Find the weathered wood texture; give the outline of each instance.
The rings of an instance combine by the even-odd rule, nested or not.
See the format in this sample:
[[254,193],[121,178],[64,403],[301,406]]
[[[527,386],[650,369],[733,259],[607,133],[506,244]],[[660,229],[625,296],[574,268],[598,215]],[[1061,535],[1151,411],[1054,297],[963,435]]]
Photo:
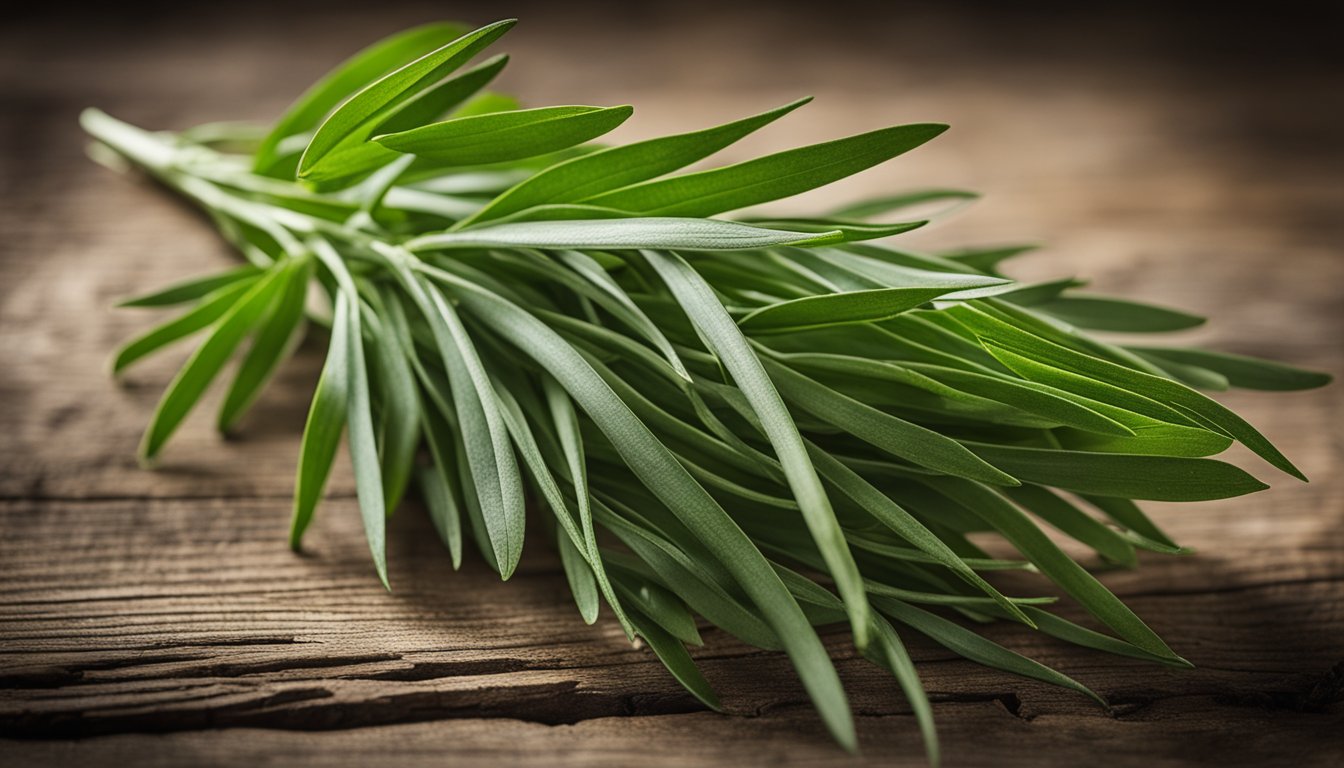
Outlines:
[[[433,9],[388,12],[334,11],[301,23],[288,12],[256,10],[273,25],[222,16],[76,25],[35,19],[0,29],[0,605],[0,756],[5,765],[137,764],[428,765],[919,764],[921,752],[912,716],[893,682],[829,637],[858,714],[864,757],[846,758],[828,741],[784,660],[711,633],[698,657],[735,718],[706,713],[608,620],[586,628],[573,610],[555,559],[535,540],[510,584],[499,583],[474,556],[455,574],[422,512],[412,503],[389,526],[392,594],[377,586],[357,522],[349,473],[341,467],[302,557],[284,546],[298,432],[322,351],[307,345],[272,388],[237,439],[222,443],[201,408],[152,473],[134,465],[137,435],[183,352],[144,364],[119,386],[104,378],[105,359],[120,339],[152,322],[150,315],[107,309],[114,296],[227,264],[229,256],[204,222],[154,188],[112,175],[83,159],[75,114],[89,104],[140,124],[178,128],[209,119],[269,118],[329,63],[374,36],[433,15]],[[1021,275],[1086,274],[1098,288],[1208,312],[1216,321],[1181,338],[1344,373],[1340,66],[1323,66],[1307,44],[1253,56],[1210,43],[1219,30],[1143,24],[1142,19],[977,21],[925,10],[858,25],[808,16],[737,15],[716,31],[691,12],[656,12],[592,28],[600,43],[567,45],[564,36],[599,17],[528,16],[507,45],[517,64],[505,84],[535,102],[636,103],[641,110],[622,137],[691,128],[816,92],[818,103],[727,157],[905,121],[948,120],[955,130],[922,151],[810,199],[814,202],[921,184],[983,189],[989,197],[951,226],[911,237],[915,245],[1045,239],[1052,247],[1021,262]],[[1076,650],[1004,626],[989,634],[1093,686],[1113,704],[1108,712],[1066,693],[985,670],[921,641],[911,645],[932,697],[949,765],[1081,765],[1100,759],[1144,766],[1200,763],[1340,765],[1344,755],[1344,482],[1339,479],[1344,390],[1227,396],[1314,478],[1242,499],[1190,506],[1152,505],[1158,520],[1200,555],[1145,559],[1137,571],[1105,574],[1104,580],[1199,668],[1186,673]],[[1268,479],[1272,472],[1238,453],[1233,459]]]

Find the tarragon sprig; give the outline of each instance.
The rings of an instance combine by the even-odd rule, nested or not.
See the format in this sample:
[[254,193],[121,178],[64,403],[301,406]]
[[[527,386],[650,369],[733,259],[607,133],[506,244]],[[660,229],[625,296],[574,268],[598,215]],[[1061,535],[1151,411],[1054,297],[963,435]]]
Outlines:
[[[799,108],[805,100],[704,130],[608,148],[589,143],[630,117],[630,107],[556,106],[522,109],[510,98],[482,90],[507,62],[500,56],[463,68],[514,24],[508,20],[477,29],[437,23],[395,35],[359,53],[308,90],[270,130],[212,124],[178,134],[145,132],[91,109],[81,117],[101,161],[135,165],[204,208],[249,263],[126,301],[124,306],[183,309],[115,354],[115,372],[181,339],[205,334],[155,409],[140,452],[151,463],[229,360],[241,357],[217,420],[221,432],[233,429],[313,320],[330,345],[300,445],[291,541],[298,549],[345,433],[373,564],[386,584],[385,519],[414,487],[458,567],[466,537],[506,580],[520,562],[529,498],[543,516],[584,622],[595,622],[604,603],[632,640],[640,636],[686,689],[712,709],[720,703],[685,647],[701,643],[699,618],[750,644],[786,651],[835,740],[854,750],[854,725],[840,681],[814,627],[845,622],[860,652],[895,675],[918,717],[931,761],[939,754],[928,702],[898,631],[912,630],[980,663],[1099,697],[1073,679],[989,641],[953,619],[1013,621],[1083,647],[1179,666],[1189,665],[1042,529],[1042,522],[1117,566],[1134,567],[1137,551],[1183,552],[1133,500],[1191,501],[1240,495],[1267,487],[1240,468],[1208,458],[1239,441],[1286,474],[1303,477],[1255,428],[1198,390],[1307,388],[1325,384],[1325,375],[1210,350],[1118,345],[1089,332],[1169,332],[1204,322],[1184,312],[1077,291],[1077,279],[1023,285],[998,271],[1021,247],[918,253],[883,242],[927,222],[930,205],[944,213],[975,195],[936,188],[865,201],[815,216],[730,219],[719,215],[795,195],[882,163],[939,135],[944,125],[903,125],[701,171],[678,173]],[[1036,571],[1092,614],[1089,628],[1050,612],[1051,597],[1007,597],[985,577],[1001,569]]]

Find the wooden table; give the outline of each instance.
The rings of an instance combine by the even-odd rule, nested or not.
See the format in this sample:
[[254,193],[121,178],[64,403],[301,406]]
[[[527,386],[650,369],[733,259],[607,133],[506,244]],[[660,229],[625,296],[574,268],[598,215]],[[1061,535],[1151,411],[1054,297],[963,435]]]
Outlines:
[[[296,446],[323,345],[305,344],[234,440],[220,441],[202,407],[151,473],[135,466],[135,442],[183,349],[138,367],[117,385],[104,372],[117,342],[154,322],[152,314],[108,309],[119,295],[226,265],[231,257],[200,218],[152,186],[112,175],[83,158],[76,111],[91,104],[142,125],[179,128],[210,119],[268,119],[330,63],[377,35],[429,17],[432,10],[336,10],[307,20],[259,5],[253,16],[23,21],[0,29],[0,600],[0,763],[7,765],[440,765],[917,765],[923,760],[913,719],[895,683],[829,636],[857,715],[864,756],[848,759],[828,741],[785,660],[710,631],[697,656],[734,718],[706,712],[609,620],[585,628],[571,605],[556,559],[534,540],[511,583],[499,583],[474,555],[454,574],[420,506],[409,502],[389,525],[392,594],[378,586],[359,530],[349,470],[341,466],[302,557],[285,546]],[[729,159],[904,121],[947,120],[955,129],[922,151],[806,199],[815,204],[906,186],[966,186],[988,193],[975,210],[939,230],[908,236],[912,246],[1042,240],[1052,247],[1022,260],[1018,275],[1089,275],[1097,288],[1209,313],[1215,322],[1180,339],[1344,373],[1344,182],[1339,62],[1315,55],[1325,32],[1305,24],[1291,47],[1268,32],[1235,39],[1193,17],[1153,26],[1138,16],[974,19],[924,8],[874,25],[844,17],[733,15],[717,32],[694,10],[654,10],[607,22],[585,10],[566,20],[535,12],[506,41],[516,63],[504,82],[531,103],[636,103],[640,110],[620,138],[701,127],[815,92],[816,104],[724,156]],[[1157,520],[1200,555],[1144,558],[1139,570],[1105,574],[1103,580],[1198,668],[1182,672],[1078,650],[1003,626],[988,634],[1089,684],[1112,702],[1105,711],[1072,694],[986,670],[924,642],[911,642],[937,717],[949,765],[1230,764],[1339,765],[1344,753],[1344,481],[1339,480],[1344,387],[1292,394],[1232,393],[1222,399],[1259,424],[1314,480],[1300,485],[1236,452],[1231,459],[1276,484],[1270,492],[1218,503],[1150,506]],[[569,38],[587,27],[595,42]]]

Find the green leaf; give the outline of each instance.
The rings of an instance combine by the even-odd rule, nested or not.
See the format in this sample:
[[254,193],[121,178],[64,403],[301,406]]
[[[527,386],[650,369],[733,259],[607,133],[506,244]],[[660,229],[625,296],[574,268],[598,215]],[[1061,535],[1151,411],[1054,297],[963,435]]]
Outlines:
[[459,223],[455,229],[497,218],[538,206],[572,202],[669,173],[711,155],[808,102],[811,99],[801,99],[770,111],[705,130],[657,138],[623,146],[608,148],[557,164],[523,181],[494,199],[476,214]]
[[1186,348],[1131,347],[1130,349],[1156,361],[1160,366],[1170,362],[1207,369],[1223,376],[1231,386],[1249,389],[1272,391],[1288,391],[1308,389],[1324,386],[1333,379],[1329,374],[1306,370],[1267,360],[1228,353]]
[[1007,649],[935,614],[891,598],[874,598],[874,605],[897,621],[910,627],[961,656],[981,664],[1025,677],[1039,680],[1079,692],[1104,706],[1104,700],[1091,690],[1069,677]]
[[638,613],[632,613],[632,619],[640,636],[647,642],[650,648],[679,683],[707,707],[715,711],[721,711],[721,706],[715,693],[698,669],[680,641],[654,622]]
[[[347,420],[348,430],[347,447],[349,451],[354,474],[359,508],[366,536],[378,575],[384,586],[390,589],[387,574],[385,540],[386,513],[385,498],[365,362],[358,299],[351,285],[343,286],[338,301],[338,323],[343,318],[349,327]],[[339,309],[339,302],[346,302],[347,308],[343,314]]]
[[436,287],[421,278],[407,274],[402,281],[429,322],[449,377],[455,409],[462,424],[461,434],[472,479],[501,577],[507,580],[516,567],[522,551],[525,510],[521,480],[506,426],[492,385],[457,312]]
[[[810,441],[805,441],[808,453],[818,473],[844,496],[879,522],[927,555],[934,562],[946,566],[967,582],[998,602],[1010,614],[1028,623],[1026,617],[933,533],[894,501],[840,461]],[[755,424],[755,415],[748,412],[734,400],[729,401],[743,416]]]
[[845,602],[857,647],[864,648],[868,642],[869,613],[861,579],[824,489],[808,455],[798,428],[757,355],[713,293],[712,288],[682,259],[674,254],[644,250],[644,257],[664,281],[710,348],[729,373],[759,419],[763,431],[778,457],[789,487],[817,546]]
[[232,384],[218,415],[217,426],[220,432],[228,432],[246,412],[284,359],[290,354],[301,338],[305,303],[310,275],[311,259],[305,259],[302,267],[287,276],[259,330]]
[[1030,355],[1019,354],[993,341],[982,341],[983,347],[1008,368],[1024,378],[1120,408],[1163,424],[1187,427],[1194,431],[1204,431],[1199,422],[1183,411],[1152,397],[1150,393],[1119,386],[1042,362]]
[[519,109],[519,102],[514,98],[504,94],[490,92],[486,91],[477,95],[459,108],[453,113],[453,117],[467,117],[490,114]]
[[1093,495],[1165,501],[1193,501],[1229,498],[1262,490],[1269,487],[1237,467],[1211,459],[1082,452],[977,443],[962,441],[968,448],[983,459],[1025,481]]
[[832,210],[829,215],[839,218],[866,219],[918,207],[920,211],[931,204],[943,204],[951,201],[951,205],[944,206],[944,212],[956,209],[979,198],[977,193],[962,190],[940,189],[928,189],[872,198],[847,204]]
[[624,604],[652,620],[681,642],[698,646],[703,644],[693,617],[682,602],[670,591],[654,583],[630,573],[617,572],[613,583]]
[[949,294],[946,298],[970,298],[986,291],[995,291],[1016,285],[1007,279],[988,276],[963,273],[941,272],[904,266],[850,251],[830,248],[810,252],[807,257],[797,256],[819,260],[849,274],[871,282],[876,287],[901,288],[934,288],[947,289]]
[[276,123],[254,153],[253,170],[259,174],[271,175],[279,160],[277,149],[282,139],[314,129],[328,113],[355,91],[377,78],[459,37],[468,31],[464,26],[448,23],[433,23],[409,29],[381,40],[344,61],[306,91]]
[[992,491],[980,485],[950,478],[929,478],[926,483],[941,493],[963,504],[991,525],[1019,551],[1039,568],[1041,572],[1062,588],[1094,616],[1131,643],[1153,654],[1168,657],[1176,656],[1168,646],[1121,601],[1090,574],[1061,550],[1020,510]]
[[1033,606],[1027,606],[1023,608],[1033,618],[1042,632],[1053,637],[1081,646],[1119,655],[1146,660],[1183,668],[1193,668],[1192,664],[1178,656],[1161,656],[1150,653],[1128,642],[1089,629]]
[[[865,657],[894,675],[910,703],[917,719],[926,748],[926,754],[931,766],[937,766],[939,762],[939,744],[928,699],[910,657],[891,624],[881,614],[872,614],[873,634],[877,641],[864,652]],[[843,612],[843,604],[832,594],[812,581],[778,564],[773,564],[776,570],[794,595],[802,602],[817,606],[827,611]]]
[[140,446],[140,457],[147,463],[155,459],[166,442],[220,371],[291,274],[297,262],[288,262],[272,269],[250,287],[216,322],[208,338],[197,349],[171,382],[158,404]]
[[953,440],[926,428],[885,413],[835,391],[767,357],[763,362],[774,383],[786,400],[801,409],[890,454],[922,466],[942,472],[1001,485],[1015,485],[1019,482],[1010,475],[987,463]]
[[349,325],[343,315],[349,311],[347,300],[338,295],[329,346],[324,366],[311,402],[300,447],[290,534],[290,546],[296,551],[300,549],[302,537],[320,500],[346,424],[349,389]]
[[1158,306],[1109,297],[1068,294],[1043,304],[1035,305],[1038,309],[1048,313],[1076,327],[1103,331],[1145,333],[1183,330],[1201,325],[1206,322],[1205,318]]
[[386,561],[386,514],[385,499],[364,349],[359,292],[341,254],[325,239],[315,236],[308,239],[307,246],[326,268],[336,285],[336,300],[334,326],[344,325],[347,340],[345,352],[347,446],[351,460],[360,514],[375,568],[384,587],[389,589]]
[[1127,350],[1136,354],[1144,360],[1156,366],[1167,375],[1191,387],[1217,391],[1226,391],[1231,387],[1227,377],[1222,374],[1203,367],[1177,362],[1150,354],[1133,347],[1126,347]]
[[415,97],[373,128],[375,134],[399,133],[427,125],[465,102],[496,77],[508,63],[508,55],[497,55],[462,73],[453,76]]
[[907,361],[905,367],[965,392],[998,401],[1051,420],[1061,425],[1107,435],[1130,436],[1135,432],[1126,425],[1092,409],[1059,395],[1049,387],[1034,382],[994,376],[935,365]]
[[460,511],[456,498],[438,462],[433,466],[418,467],[416,474],[422,496],[436,530],[444,544],[448,548],[454,571],[460,567],[461,557],[461,544]]
[[[613,592],[597,542],[592,509],[592,502],[587,473],[586,460],[578,417],[571,400],[563,388],[551,376],[542,376],[542,382],[546,403],[569,474],[569,479],[573,487],[579,516],[579,528],[582,534],[582,545],[576,540],[570,542],[573,554],[586,553],[586,566],[609,599],[616,614],[629,636],[632,628]],[[585,611],[582,602],[579,610]],[[595,618],[596,607],[592,611]]]
[[[376,133],[388,133],[408,130],[436,120],[453,107],[465,100],[491,80],[507,63],[507,56],[496,56],[421,93],[402,106],[395,108],[359,133],[362,138],[368,138]],[[323,163],[306,178],[312,185],[324,190],[346,186],[363,177],[406,156],[375,142],[346,140],[330,153]],[[407,201],[416,190],[396,186],[388,191],[394,201]],[[406,175],[406,169],[402,168],[394,180]],[[426,200],[421,196],[412,199]]]
[[658,180],[647,181],[583,199],[587,203],[660,216],[709,216],[795,195],[846,177],[892,158],[924,143],[943,132],[947,126],[935,124],[918,124],[890,128],[783,152],[734,165]]
[[[756,610],[740,601],[706,572],[703,563],[697,563],[687,553],[654,532],[617,514],[599,500],[593,499],[593,508],[597,518],[650,569],[694,611],[731,635],[753,646],[777,651],[783,647],[769,626]],[[615,553],[603,551],[603,559],[612,560]]]
[[592,625],[597,620],[600,605],[596,580],[591,569],[574,543],[566,535],[558,535],[557,540],[557,547],[569,587],[585,624]]
[[557,106],[462,117],[374,137],[375,142],[394,151],[412,154],[446,165],[471,165],[516,160],[545,154],[588,141],[612,130],[626,120],[634,110],[628,106],[606,108],[586,106]]
[[1201,457],[1215,455],[1227,449],[1233,443],[1230,437],[1202,429],[1159,423],[1133,426],[1134,436],[1115,436],[1064,430],[1055,431],[1054,437],[1061,448],[1096,452],[1141,454],[1165,456]]
[[552,255],[570,269],[565,268],[543,255],[532,253],[520,255],[497,253],[495,259],[559,283],[605,310],[622,323],[642,336],[660,352],[681,379],[689,381],[690,377],[669,340],[654,322],[634,302],[619,284],[590,256],[579,251],[559,250]]
[[631,470],[695,533],[733,575],[750,598],[759,607],[786,650],[833,737],[842,745],[853,750],[856,740],[851,713],[835,670],[808,620],[762,555],[715,501],[571,347],[564,340],[523,309],[467,281],[453,281],[452,291],[470,311],[489,323],[496,332],[552,374],[611,441]]
[[1138,546],[1149,549],[1156,549],[1150,543],[1160,544],[1159,551],[1184,552],[1182,548],[1171,539],[1130,499],[1095,496],[1084,496],[1086,500],[1104,513],[1112,520],[1140,537],[1133,542]]
[[245,277],[215,290],[209,294],[197,305],[187,312],[151,330],[122,346],[114,356],[112,364],[112,372],[117,375],[134,362],[177,340],[184,338],[204,329],[229,312],[256,282],[256,277]]
[[475,30],[385,75],[353,95],[331,114],[316,130],[298,164],[299,178],[315,177],[322,168],[322,160],[344,143],[358,143],[365,140],[390,111],[403,104],[458,67],[502,35],[515,24],[515,20],[505,20]]
[[244,280],[257,278],[262,272],[259,268],[250,264],[220,272],[183,281],[152,292],[121,301],[115,305],[119,308],[155,308],[171,306],[201,299],[219,290]]
[[858,242],[889,237],[918,229],[928,224],[928,220],[918,220],[879,224],[853,221],[837,218],[758,218],[752,217],[745,220],[755,225],[798,231],[824,232],[829,231],[840,231],[844,237],[845,242]]
[[940,747],[933,719],[932,709],[912,660],[895,630],[884,617],[875,614],[874,619],[879,650],[869,655],[875,662],[884,667],[895,676],[913,710],[925,744],[926,756],[930,766],[937,768],[940,762]]
[[1131,543],[1122,536],[1046,488],[1033,485],[1024,485],[1019,487],[1006,489],[1002,491],[1010,499],[1065,534],[1090,547],[1109,560],[1130,567],[1137,565],[1137,558]]
[[396,510],[412,474],[422,428],[421,424],[419,395],[411,366],[390,324],[379,321],[375,314],[368,318],[374,344],[371,348],[374,378],[379,396],[380,413],[379,450],[386,509],[389,515]]
[[[526,417],[513,392],[500,381],[492,380],[500,404],[500,413],[511,436],[542,494],[571,543],[590,568],[598,586],[607,599],[627,635],[632,637],[633,629],[595,547],[588,547],[589,537],[575,525],[569,504],[550,469]],[[534,419],[541,408],[540,403],[532,403],[532,397],[524,387],[517,390],[533,407]],[[539,425],[543,422],[536,418]]]
[[737,323],[743,330],[750,333],[780,333],[826,326],[873,322],[885,320],[919,306],[952,290],[944,288],[887,288],[820,295],[778,303],[752,311]]
[[1199,393],[1177,382],[1079,352],[1046,340],[1001,321],[995,322],[981,310],[962,314],[965,319],[977,324],[978,329],[987,331],[996,342],[1061,369],[1070,371],[1081,377],[1110,383],[1113,387],[1145,392],[1195,415],[1241,442],[1272,465],[1304,481],[1306,477],[1257,430],[1232,411]]
[[812,245],[838,241],[842,236],[838,233],[799,233],[768,229],[712,219],[678,218],[630,218],[607,220],[540,222],[524,222],[477,227],[467,231],[426,234],[408,241],[404,246],[412,251],[476,248],[595,249],[656,249],[715,250],[751,249],[785,245]]

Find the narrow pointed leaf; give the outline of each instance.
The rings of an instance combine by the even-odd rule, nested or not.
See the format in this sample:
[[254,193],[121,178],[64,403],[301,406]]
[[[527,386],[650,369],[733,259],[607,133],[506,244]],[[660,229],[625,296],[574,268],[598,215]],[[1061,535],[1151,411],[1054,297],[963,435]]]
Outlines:
[[1235,466],[1211,459],[1096,453],[965,442],[966,446],[983,459],[1025,481],[1093,495],[1165,501],[1198,501],[1233,497],[1264,490],[1268,486]]
[[569,587],[585,623],[591,625],[597,620],[600,605],[596,580],[591,569],[574,543],[566,535],[559,535],[557,539],[557,547]]
[[524,222],[477,227],[467,231],[430,234],[410,240],[404,246],[413,251],[492,247],[554,249],[657,249],[712,250],[754,249],[783,245],[806,245],[838,241],[843,237],[838,233],[803,233],[782,231],[711,219],[677,218],[630,218],[609,220],[540,222]]
[[246,277],[217,289],[209,294],[196,306],[187,312],[151,330],[122,346],[113,358],[112,369],[114,374],[121,372],[134,362],[173,342],[191,335],[204,329],[229,312],[255,281]]
[[639,634],[648,644],[650,648],[679,683],[707,707],[715,711],[721,711],[721,705],[715,693],[703,676],[681,642],[653,621],[637,613],[633,613],[632,618]]
[[898,622],[907,625],[961,656],[993,668],[1074,690],[1103,705],[1105,701],[1093,691],[1067,676],[1001,646],[957,624],[927,611],[891,598],[874,598],[875,605]]
[[346,302],[338,297],[327,356],[311,403],[300,447],[290,534],[290,546],[297,551],[307,527],[320,500],[346,424],[349,386],[349,327],[343,315],[348,309]]
[[801,99],[771,111],[705,130],[658,138],[603,150],[558,164],[527,179],[493,200],[486,207],[459,226],[498,218],[536,206],[577,201],[617,188],[637,183],[677,170],[712,154],[806,103],[810,99]]
[[277,149],[282,139],[314,129],[328,113],[354,92],[380,76],[458,38],[469,30],[459,25],[448,23],[433,23],[409,29],[374,43],[343,62],[303,93],[277,122],[255,152],[253,166],[256,172],[269,176],[278,160]]
[[1166,361],[1205,368],[1222,375],[1231,386],[1249,389],[1272,391],[1288,391],[1308,389],[1324,386],[1333,378],[1328,374],[1306,370],[1263,359],[1214,351],[1184,348],[1167,348],[1133,347],[1134,351],[1156,359],[1159,365]]
[[1119,332],[1146,333],[1183,330],[1201,325],[1206,322],[1205,318],[1158,306],[1109,297],[1069,294],[1035,306],[1040,310],[1048,313],[1074,326],[1091,330]]
[[868,641],[869,611],[858,571],[830,504],[829,499],[813,466],[795,422],[758,357],[706,282],[680,256],[646,250],[643,254],[662,278],[750,404],[775,452],[805,521],[845,602],[857,647],[864,648]]
[[387,575],[385,533],[386,519],[385,497],[373,419],[359,310],[349,292],[343,289],[337,301],[348,304],[343,319],[348,323],[349,347],[347,414],[348,436],[347,445],[355,478],[359,509],[375,567],[384,586],[389,588]]
[[311,271],[306,264],[286,278],[274,301],[236,375],[218,415],[217,426],[220,432],[228,432],[244,414],[301,337],[305,302]]
[[803,410],[891,454],[919,465],[958,476],[1001,485],[1015,485],[1019,482],[1010,475],[981,459],[955,441],[929,429],[885,413],[835,391],[767,357],[762,360],[773,381],[787,400]]
[[258,320],[294,268],[294,261],[274,268],[250,287],[218,320],[207,338],[177,374],[161,398],[141,443],[140,454],[143,460],[150,461],[156,458],[161,449],[232,355],[244,337]]
[[753,311],[737,322],[743,331],[750,333],[780,333],[827,326],[874,322],[889,319],[947,293],[950,289],[930,288],[892,288],[827,294],[792,300],[772,305]]
[[156,308],[177,305],[203,298],[225,287],[246,279],[258,277],[262,270],[251,264],[176,283],[156,291],[120,301],[115,305],[119,308]]
[[507,19],[469,33],[387,74],[350,97],[317,128],[299,163],[298,173],[301,178],[312,175],[325,157],[350,137],[367,136],[389,109],[404,103],[465,62],[511,28],[515,22]]
[[473,165],[529,158],[581,144],[608,132],[624,122],[634,111],[628,106],[606,108],[585,106],[557,106],[462,117],[374,137],[377,143],[394,151],[412,154],[445,165]]
[[839,743],[852,750],[856,742],[852,716],[838,678],[823,646],[799,607],[757,549],[706,492],[614,394],[585,361],[556,334],[520,308],[469,282],[454,282],[453,292],[470,310],[491,322],[494,330],[551,373],[614,444],[632,471],[692,529],[738,580],[741,587],[759,607],[784,646],[829,730]]
[[890,128],[783,152],[730,166],[658,180],[644,182],[591,197],[580,201],[658,216],[708,216],[795,195],[862,171],[921,145],[943,132],[947,125],[917,124]]

